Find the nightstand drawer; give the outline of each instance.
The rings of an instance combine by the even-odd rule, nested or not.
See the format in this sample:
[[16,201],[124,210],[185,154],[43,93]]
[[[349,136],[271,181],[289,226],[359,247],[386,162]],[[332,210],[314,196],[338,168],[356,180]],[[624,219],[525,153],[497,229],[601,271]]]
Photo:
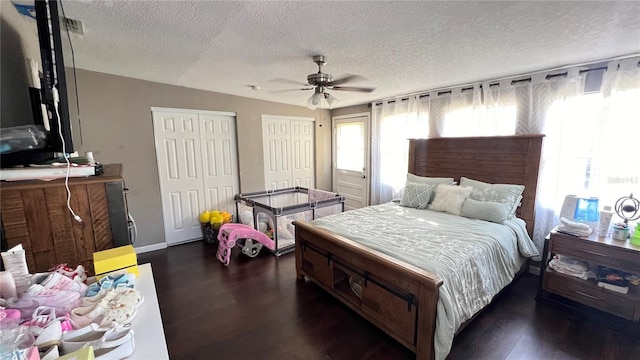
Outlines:
[[571,257],[576,257],[589,262],[618,269],[623,269],[630,272],[640,273],[640,256],[638,251],[629,251],[611,246],[566,235],[557,235],[552,238],[550,249],[552,253],[562,254]]
[[638,305],[635,301],[613,294],[606,292],[591,282],[573,278],[550,271],[545,272],[544,285],[545,290],[589,306],[602,310],[629,320],[639,320],[636,311],[636,306]]

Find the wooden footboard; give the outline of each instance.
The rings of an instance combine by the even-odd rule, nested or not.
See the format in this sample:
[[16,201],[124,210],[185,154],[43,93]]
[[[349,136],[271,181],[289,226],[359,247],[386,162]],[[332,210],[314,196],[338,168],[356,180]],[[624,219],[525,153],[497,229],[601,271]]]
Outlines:
[[[296,270],[298,279],[308,278],[408,348],[415,352],[417,359],[434,359],[434,335],[439,288],[443,282],[438,276],[393,258],[323,229],[303,222],[293,222],[296,227]],[[362,290],[359,295],[351,289],[350,281],[359,283]]]

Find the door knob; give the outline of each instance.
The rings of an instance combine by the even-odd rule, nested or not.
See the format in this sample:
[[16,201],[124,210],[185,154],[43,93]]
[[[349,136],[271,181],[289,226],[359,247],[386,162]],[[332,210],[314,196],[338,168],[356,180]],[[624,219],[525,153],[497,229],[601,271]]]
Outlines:
[[364,178],[362,179],[366,178],[366,175],[361,175],[361,178]]

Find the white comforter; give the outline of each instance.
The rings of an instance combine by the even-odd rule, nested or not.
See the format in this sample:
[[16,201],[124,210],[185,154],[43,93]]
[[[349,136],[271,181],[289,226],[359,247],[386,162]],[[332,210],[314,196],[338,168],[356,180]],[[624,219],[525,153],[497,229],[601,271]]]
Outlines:
[[444,359],[450,351],[454,335],[459,326],[490,302],[495,295],[512,280],[522,263],[522,257],[531,257],[539,253],[527,233],[524,221],[516,218],[499,224],[433,211],[401,207],[394,202],[350,211],[316,220],[314,224],[408,263],[438,275],[443,279],[437,309],[436,331],[434,342],[436,359]]

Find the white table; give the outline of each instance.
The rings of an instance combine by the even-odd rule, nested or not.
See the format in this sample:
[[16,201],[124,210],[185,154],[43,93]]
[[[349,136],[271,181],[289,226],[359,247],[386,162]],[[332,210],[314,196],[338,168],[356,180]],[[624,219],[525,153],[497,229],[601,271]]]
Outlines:
[[151,264],[147,264],[139,265],[139,275],[136,280],[135,287],[144,297],[144,301],[137,310],[137,313],[131,325],[135,332],[134,338],[135,344],[135,351],[129,359],[152,360],[169,359],[168,351],[165,338],[162,320],[157,297]]

